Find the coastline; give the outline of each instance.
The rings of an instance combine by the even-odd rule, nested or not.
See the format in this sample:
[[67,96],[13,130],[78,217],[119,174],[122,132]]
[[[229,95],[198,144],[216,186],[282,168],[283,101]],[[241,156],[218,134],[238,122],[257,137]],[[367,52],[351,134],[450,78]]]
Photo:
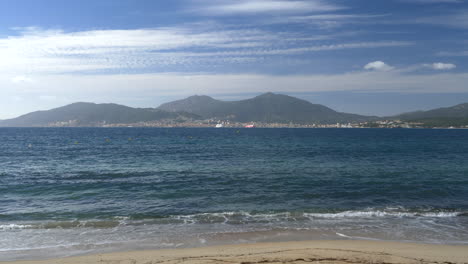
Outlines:
[[363,263],[383,264],[398,263],[404,264],[417,263],[468,263],[468,245],[444,245],[358,240],[315,240],[305,241],[245,244],[206,247],[200,248],[172,249],[120,252],[44,260],[14,261],[0,262],[2,264],[90,264],[94,263],[125,264],[183,263],[191,264],[200,263],[242,263],[246,264],[263,263]]

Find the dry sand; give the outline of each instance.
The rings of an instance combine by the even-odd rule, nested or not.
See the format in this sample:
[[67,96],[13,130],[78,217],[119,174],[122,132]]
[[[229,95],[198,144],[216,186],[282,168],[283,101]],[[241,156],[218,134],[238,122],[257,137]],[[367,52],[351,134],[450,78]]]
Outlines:
[[468,263],[468,246],[431,245],[421,244],[389,242],[359,241],[345,240],[347,241],[312,241],[277,243],[264,243],[200,248],[146,251],[123,252],[47,260],[33,261],[0,262],[2,264],[10,263],[19,264],[89,264],[93,263],[116,264],[151,264],[162,263],[167,264],[184,263],[188,264],[203,263],[221,263],[225,264],[234,263],[252,264],[261,263],[347,263],[373,263],[377,264],[404,263],[438,263],[442,264],[457,263]]

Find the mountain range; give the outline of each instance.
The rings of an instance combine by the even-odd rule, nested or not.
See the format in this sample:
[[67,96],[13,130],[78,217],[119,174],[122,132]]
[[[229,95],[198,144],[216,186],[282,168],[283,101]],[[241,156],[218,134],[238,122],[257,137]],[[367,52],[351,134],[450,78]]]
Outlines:
[[392,117],[394,119],[398,119],[411,122],[417,122],[425,124],[427,126],[435,127],[458,126],[464,126],[468,125],[468,103],[464,103],[449,107],[439,108],[427,111],[418,111],[414,112],[406,113]]
[[366,116],[337,112],[325,106],[317,104],[313,104],[307,101],[281,94],[266,93],[250,99],[238,101],[224,101],[216,100],[208,96],[194,96],[181,100],[163,104],[158,109],[173,112],[187,112],[195,114],[207,119],[229,120],[239,122],[249,122],[253,121],[267,123],[290,123],[303,124],[320,123],[327,124],[331,123],[358,122],[366,121],[376,118]]
[[185,99],[163,104],[157,108],[136,108],[115,104],[76,103],[45,111],[37,111],[12,119],[0,121],[0,126],[18,127],[69,126],[98,126],[116,124],[136,124],[144,122],[190,122],[198,120],[228,121],[241,123],[254,122],[266,123],[323,124],[370,122],[385,119],[397,119],[412,122],[419,122],[436,126],[468,125],[468,103],[445,108],[407,113],[395,116],[383,118],[338,112],[325,106],[282,94],[266,93],[250,99],[235,101],[222,101],[206,96],[192,96]]
[[0,121],[0,126],[19,127],[37,127],[58,125],[61,123],[65,123],[71,126],[100,126],[104,124],[130,124],[142,122],[166,120],[178,120],[183,121],[201,118],[195,114],[180,112],[174,113],[152,108],[133,108],[126,106],[115,104],[100,104],[80,102],[46,111],[38,111],[26,114],[16,118]]

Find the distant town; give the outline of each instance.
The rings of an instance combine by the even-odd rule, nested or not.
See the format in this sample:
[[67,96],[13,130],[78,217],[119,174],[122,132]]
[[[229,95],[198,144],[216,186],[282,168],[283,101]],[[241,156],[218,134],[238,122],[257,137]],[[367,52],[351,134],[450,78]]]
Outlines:
[[[169,128],[173,127],[190,128],[207,128],[211,127],[216,128],[409,128],[429,128],[452,129],[468,129],[468,125],[462,126],[451,126],[445,127],[429,126],[419,122],[409,122],[398,120],[384,120],[368,122],[350,123],[320,124],[306,124],[284,123],[273,123],[251,122],[245,123],[210,119],[208,120],[186,121],[164,120],[160,121],[140,122],[131,124],[124,123],[126,124],[108,124],[105,122],[100,122],[86,126],[99,127],[156,127]],[[48,124],[47,127],[80,127],[79,120],[70,120],[63,122],[57,122]]]
[[156,108],[135,108],[111,103],[101,104],[79,102],[48,110],[32,112],[9,120],[0,120],[0,127],[175,127],[260,128],[420,128],[456,128],[463,129],[468,128],[468,103],[461,104],[449,107],[406,113],[388,117],[368,116],[339,112],[324,106],[286,95],[270,93],[266,93],[253,98],[237,101],[222,101],[206,96],[191,96],[187,98],[163,104]]

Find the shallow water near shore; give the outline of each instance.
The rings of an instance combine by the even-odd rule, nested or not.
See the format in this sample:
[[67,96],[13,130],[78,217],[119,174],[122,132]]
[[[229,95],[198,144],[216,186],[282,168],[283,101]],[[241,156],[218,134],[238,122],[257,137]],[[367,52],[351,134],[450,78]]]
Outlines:
[[468,130],[364,129],[265,129],[101,128],[0,128],[0,260],[35,259],[124,250],[170,248],[253,242],[323,239],[367,239],[449,244],[468,244]]

